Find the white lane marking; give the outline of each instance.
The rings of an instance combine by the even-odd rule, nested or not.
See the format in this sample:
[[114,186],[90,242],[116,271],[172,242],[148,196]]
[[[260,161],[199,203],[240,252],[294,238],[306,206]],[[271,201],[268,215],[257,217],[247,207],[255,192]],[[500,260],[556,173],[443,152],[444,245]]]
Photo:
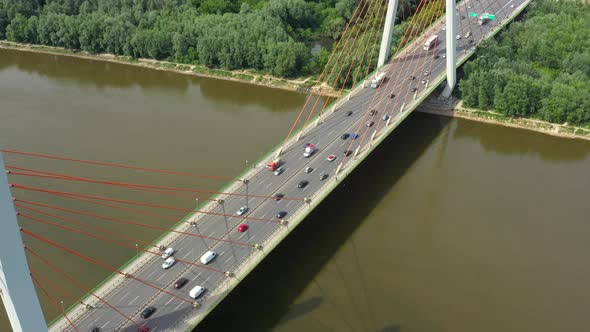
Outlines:
[[233,258],[231,257],[232,256],[228,257],[228,259],[223,262],[223,266],[224,265]]
[[173,297],[171,298],[170,299],[170,300],[165,303],[165,307],[166,306],[176,298]]
[[136,296],[132,301],[127,304],[132,305],[139,297],[140,296]]
[[293,202],[294,201],[289,201],[285,206],[285,207],[289,207]]
[[167,275],[167,273],[163,273],[160,277],[155,280],[158,281],[162,279],[163,277]]
[[260,218],[263,219],[265,218],[267,214],[265,214]]
[[266,189],[273,185],[273,184],[271,181],[266,187],[265,185],[265,189]]
[[101,330],[102,329],[110,323],[112,321],[108,321],[103,325],[101,326]]
[[190,255],[194,253],[189,251],[187,254],[182,257],[182,259],[184,259]]
[[196,280],[201,274],[203,272],[199,272],[196,277],[193,278],[192,281]]
[[177,307],[176,306],[174,310],[178,310],[184,303],[185,302],[180,302],[180,303]]

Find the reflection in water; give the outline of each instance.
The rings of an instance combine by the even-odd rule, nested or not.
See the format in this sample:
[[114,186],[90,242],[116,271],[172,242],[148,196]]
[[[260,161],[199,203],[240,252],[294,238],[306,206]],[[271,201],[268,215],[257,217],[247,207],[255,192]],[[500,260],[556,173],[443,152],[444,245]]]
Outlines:
[[456,139],[463,139],[467,138],[473,140],[478,141],[486,151],[491,151],[513,155],[539,157],[543,160],[549,161],[580,160],[587,156],[590,151],[590,146],[586,141],[575,139],[562,139],[536,132],[524,130],[515,130],[511,128],[500,126],[491,126],[473,121],[465,121],[462,125],[457,127],[453,134]]
[[164,71],[159,71],[151,69],[95,60],[82,59],[74,57],[54,55],[40,55],[36,53],[2,49],[0,50],[2,58],[0,62],[0,72],[14,66],[20,71],[45,77],[50,79],[64,81],[73,81],[81,85],[89,85],[101,88],[128,88],[134,86],[138,86],[144,89],[163,89],[183,94],[189,86],[191,77]]
[[[590,278],[590,266],[585,263],[590,250],[587,199],[590,187],[588,143],[549,137],[519,130],[419,114],[414,114],[259,266],[197,330],[208,331],[405,331],[481,331],[583,331],[590,323],[586,312],[590,304],[587,282]],[[26,54],[22,58],[0,50],[0,91],[3,106],[0,124],[0,146],[31,151],[179,171],[234,176],[283,138],[305,101],[304,95],[251,87],[236,83],[196,78],[122,66],[127,86],[120,86],[118,67],[95,61],[75,60],[82,77],[72,68],[64,69],[66,73],[43,74],[43,67],[60,70],[53,56]],[[214,181],[189,181],[183,178],[122,171],[14,157],[8,163],[78,176],[212,190],[222,185]],[[27,224],[34,230],[117,267],[134,254],[134,248],[124,250],[55,230],[48,226]],[[42,252],[90,286],[96,284],[111,272],[69,257],[45,245],[25,240],[27,244]],[[110,188],[61,183],[57,189],[79,191],[186,207],[191,199],[114,191]],[[80,210],[90,209],[84,203],[68,203],[18,190],[19,197]],[[132,231],[132,227],[109,226],[148,242],[158,235],[156,231]],[[172,212],[165,217],[144,217],[137,221],[160,225],[174,222],[179,216]],[[30,266],[53,280],[64,280],[33,259]],[[59,311],[41,296],[47,317],[54,317]],[[32,181],[28,184],[46,188],[52,181]],[[76,294],[82,292],[66,281],[62,287]],[[0,331],[8,330],[5,315],[1,315]],[[151,89],[142,88],[143,80],[154,82]],[[101,72],[102,86],[91,78]],[[130,219],[138,216],[122,213],[116,216]],[[110,210],[92,208],[110,216]],[[64,306],[75,301],[64,297]],[[30,68],[27,75],[17,68]],[[105,224],[86,218],[95,225]]]
[[[444,125],[435,118],[417,114],[407,118],[408,124],[403,125],[380,147],[334,192],[272,253],[242,283],[195,331],[220,331],[231,330],[232,322],[228,317],[250,317],[240,321],[240,331],[265,331],[273,329],[280,331],[345,331],[349,330],[366,331],[377,330],[376,312],[382,312],[383,308],[375,307],[375,303],[397,301],[391,298],[383,299],[375,285],[370,283],[370,274],[381,274],[385,283],[391,278],[383,271],[364,260],[365,253],[357,251],[366,245],[359,243],[354,234],[394,185],[431,144]],[[300,308],[297,299],[307,286],[312,290],[311,298],[320,297],[322,306],[303,318],[304,323],[297,319],[300,315],[291,312]],[[346,241],[352,244],[341,258],[337,252]],[[329,270],[329,277],[321,276],[321,269]],[[259,305],[249,305],[253,298]],[[260,315],[260,308],[264,307],[265,315]],[[405,142],[411,142],[410,148]],[[419,132],[416,127],[422,128]]]

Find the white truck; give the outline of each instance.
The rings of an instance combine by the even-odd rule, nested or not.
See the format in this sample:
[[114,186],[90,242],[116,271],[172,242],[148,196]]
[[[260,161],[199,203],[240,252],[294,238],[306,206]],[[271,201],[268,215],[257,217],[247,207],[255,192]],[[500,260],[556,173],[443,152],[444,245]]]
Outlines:
[[370,83],[371,88],[378,88],[384,80],[385,78],[385,72],[379,72],[377,74],[376,72],[375,78],[371,81],[371,85]]

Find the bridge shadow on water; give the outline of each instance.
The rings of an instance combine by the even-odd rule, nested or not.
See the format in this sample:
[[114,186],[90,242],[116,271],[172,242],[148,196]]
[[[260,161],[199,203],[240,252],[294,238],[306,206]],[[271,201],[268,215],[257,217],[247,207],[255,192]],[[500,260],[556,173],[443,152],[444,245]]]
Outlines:
[[[412,164],[419,158],[448,124],[451,119],[416,113],[408,118],[313,212],[246,278],[242,282],[193,332],[216,331],[268,331],[293,319],[308,315],[320,326],[324,325],[311,315],[322,303],[332,301],[325,296],[315,296],[296,304],[293,303],[306,287],[313,282],[322,268],[332,259],[343,244],[352,237],[355,231]],[[403,330],[396,322],[382,322],[373,330],[377,332],[398,332]],[[358,317],[346,317],[340,312],[342,319],[358,319]],[[403,305],[405,299],[400,296],[396,301]],[[321,330],[335,330],[325,325]]]

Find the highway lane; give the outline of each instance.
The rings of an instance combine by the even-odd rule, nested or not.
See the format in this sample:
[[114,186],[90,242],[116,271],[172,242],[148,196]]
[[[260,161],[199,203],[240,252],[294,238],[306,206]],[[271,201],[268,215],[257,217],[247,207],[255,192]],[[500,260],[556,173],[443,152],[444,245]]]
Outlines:
[[[373,120],[376,124],[369,130],[382,129],[384,124],[380,120],[385,111],[395,105],[392,122],[400,116],[399,107],[414,96],[409,90],[413,87],[424,88],[420,82],[424,67],[431,72],[428,78],[437,76],[444,69],[446,60],[441,56],[436,60],[432,58],[434,53],[444,54],[445,32],[441,30],[444,23],[439,21],[415,43],[406,57],[396,58],[388,66],[400,65],[393,78],[389,75],[389,80],[398,84],[393,87],[387,82],[379,89],[364,88],[335,113],[327,115],[317,127],[306,133],[298,143],[285,150],[283,158],[285,173],[277,177],[266,169],[259,170],[247,186],[242,184],[237,192],[259,195],[272,195],[281,191],[286,197],[311,197],[326,181],[334,181],[334,171],[343,157],[342,152],[348,148],[351,139],[340,140],[342,132],[365,134],[366,115],[374,95],[383,96],[383,90],[394,91],[396,97],[392,99],[387,98],[376,107],[378,114]],[[107,301],[137,322],[144,322],[154,331],[164,330],[193,309],[187,292],[196,285],[205,286],[208,290],[199,301],[207,301],[210,291],[214,289],[227,277],[221,273],[178,262],[168,270],[162,270],[162,258],[153,258],[134,274],[138,278],[179,296],[181,300],[133,280],[126,280],[123,286],[106,297]],[[205,216],[198,223],[197,227],[189,227],[188,231],[214,237],[222,237],[236,241],[251,243],[263,243],[274,232],[283,226],[275,222],[248,220],[238,217]],[[250,254],[257,249],[224,242],[181,235],[170,245],[177,250],[175,257],[191,261],[197,260],[207,250],[212,247],[219,255],[209,266],[222,271],[232,271]],[[233,196],[226,199],[224,204],[216,206],[212,212],[234,214],[239,207],[247,203],[251,210],[244,216],[274,219],[277,212],[283,210],[288,212],[287,219],[306,204],[301,201],[283,200],[277,202],[272,199]],[[124,331],[136,331],[136,326],[105,305],[101,305],[96,309],[90,310],[82,319],[76,322],[81,331],[97,326],[105,331],[119,328]],[[501,6],[509,13],[511,4],[517,6],[523,1],[495,2],[490,9],[486,0],[471,1],[472,9],[465,10],[464,6],[458,6],[460,15],[465,15],[467,20],[471,20],[471,25],[457,24],[462,38],[468,30],[472,31],[472,39],[477,40],[496,23],[490,22],[480,28],[476,24],[476,19],[467,17],[467,11],[495,13],[497,20],[506,17],[500,10]],[[434,51],[422,52],[423,40],[435,32],[439,34],[439,44]],[[316,144],[320,150],[310,158],[302,158],[303,146],[305,142]],[[139,318],[139,314],[146,306],[154,306],[158,309],[153,316],[146,320]],[[191,280],[182,290],[174,290],[171,286],[181,275]],[[251,226],[246,233],[237,233],[236,228],[241,222]],[[457,44],[457,56],[461,54],[464,47],[475,47],[459,40]],[[304,179],[310,182],[305,189],[297,189],[297,183]],[[326,157],[332,153],[338,158],[333,162],[327,162]],[[305,174],[302,169],[309,166],[315,169],[311,174]],[[323,173],[329,173],[329,179],[320,182],[319,177]],[[360,143],[362,136],[353,142],[352,151]],[[414,81],[407,80],[411,73],[417,77]],[[345,116],[348,109],[354,112],[352,116]],[[427,65],[418,65],[424,59],[428,59]],[[369,132],[363,143],[367,143]]]

